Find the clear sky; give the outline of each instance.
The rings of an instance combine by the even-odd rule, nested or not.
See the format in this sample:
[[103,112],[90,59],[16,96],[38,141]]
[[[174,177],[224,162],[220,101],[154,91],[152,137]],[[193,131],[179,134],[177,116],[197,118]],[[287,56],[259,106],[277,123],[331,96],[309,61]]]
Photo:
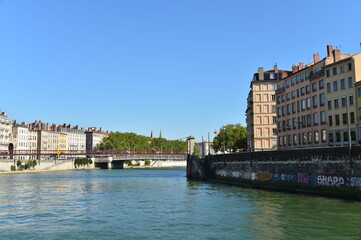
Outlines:
[[322,58],[326,55],[326,45],[331,44],[341,49],[341,53],[359,53],[361,38],[361,0],[319,0],[315,1],[259,0],[245,1],[235,0],[42,0],[0,0],[0,108],[7,113],[12,120],[31,122],[35,120],[59,124],[66,123],[84,127],[97,126],[110,131],[133,132],[149,136],[151,129],[157,137],[161,128],[163,137],[174,139],[194,135],[198,141],[209,132],[213,135],[213,131],[229,123],[240,123],[245,126],[246,100],[252,75],[261,65],[268,71],[276,61],[280,69],[290,70],[293,64],[312,62],[313,53],[319,52]]

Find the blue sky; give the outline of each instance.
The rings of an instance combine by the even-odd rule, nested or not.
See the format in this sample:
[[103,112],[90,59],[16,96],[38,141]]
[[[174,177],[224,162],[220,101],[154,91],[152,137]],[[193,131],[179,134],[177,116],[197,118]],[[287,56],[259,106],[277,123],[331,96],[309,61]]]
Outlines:
[[29,122],[36,120],[59,124],[68,123],[84,127],[95,126],[111,131],[133,132],[149,136],[151,129],[157,137],[161,128],[163,137],[176,140],[193,134],[199,142],[209,132],[213,135],[213,131],[229,123],[240,123],[245,126],[246,100],[252,75],[261,66],[270,70],[276,61],[280,69],[290,70],[293,64],[312,62],[312,54],[319,52],[323,58],[326,54],[326,44],[341,48],[342,53],[359,53],[361,38],[361,0],[336,1],[332,0],[307,1],[265,0],[242,1],[238,0],[181,0],[31,0],[0,0],[0,80],[1,86],[0,107],[13,120]]

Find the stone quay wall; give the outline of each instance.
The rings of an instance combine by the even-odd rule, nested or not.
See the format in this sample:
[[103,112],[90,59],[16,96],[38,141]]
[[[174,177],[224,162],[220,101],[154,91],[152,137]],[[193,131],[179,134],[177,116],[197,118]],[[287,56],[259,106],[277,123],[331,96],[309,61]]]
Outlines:
[[251,187],[282,191],[307,193],[348,198],[354,198],[361,199],[361,146],[353,146],[351,151],[352,161],[349,161],[349,151],[347,147],[336,147],[305,149],[275,151],[255,152],[248,152],[232,154],[218,155],[211,155],[204,158],[199,158],[195,156],[189,156],[187,164],[187,176],[191,179],[211,180],[220,182],[240,185],[246,187]]

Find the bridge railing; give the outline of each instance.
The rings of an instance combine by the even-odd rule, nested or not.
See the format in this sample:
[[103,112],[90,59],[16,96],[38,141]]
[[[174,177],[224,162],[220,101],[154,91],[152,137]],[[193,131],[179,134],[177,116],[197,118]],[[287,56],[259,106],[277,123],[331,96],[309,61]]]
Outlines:
[[36,150],[4,150],[0,151],[0,157],[23,156],[57,156],[55,155],[62,156],[108,156],[131,155],[187,155],[187,151],[163,150],[135,150],[125,149],[123,150],[40,150],[42,151]]

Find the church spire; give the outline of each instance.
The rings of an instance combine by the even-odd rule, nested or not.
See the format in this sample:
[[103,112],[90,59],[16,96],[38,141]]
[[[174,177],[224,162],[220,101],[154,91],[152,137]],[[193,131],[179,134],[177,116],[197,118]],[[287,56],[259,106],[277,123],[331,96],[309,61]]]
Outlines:
[[151,133],[150,138],[153,139],[154,138],[153,135],[153,131],[151,131]]
[[160,129],[159,139],[160,138],[162,138],[162,133]]

